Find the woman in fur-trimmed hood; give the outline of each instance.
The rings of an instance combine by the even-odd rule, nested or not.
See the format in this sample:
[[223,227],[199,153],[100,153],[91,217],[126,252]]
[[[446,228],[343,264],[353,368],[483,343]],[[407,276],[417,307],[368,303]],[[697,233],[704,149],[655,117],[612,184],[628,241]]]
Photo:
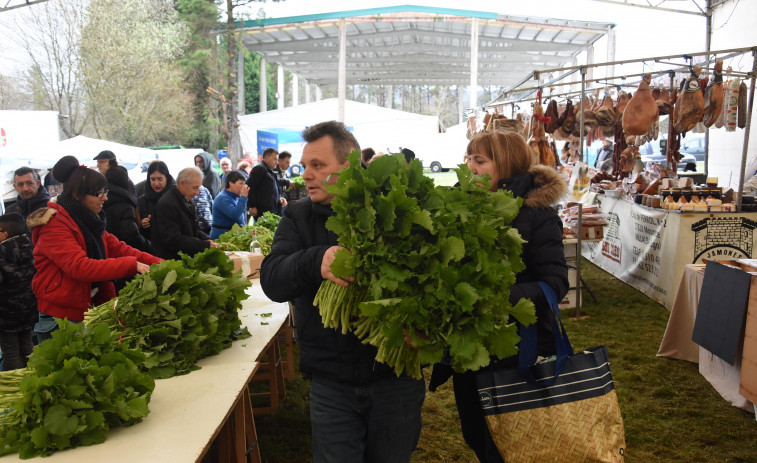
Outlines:
[[[536,307],[538,341],[537,348],[538,355],[547,356],[555,354],[554,336],[552,332],[552,316],[548,301],[537,282],[542,281],[551,286],[560,301],[567,293],[569,284],[562,240],[562,223],[553,205],[562,199],[567,191],[567,184],[560,174],[553,168],[541,165],[532,165],[531,150],[523,137],[515,132],[490,132],[476,135],[470,142],[467,149],[467,164],[475,175],[489,174],[491,178],[491,190],[504,189],[523,199],[523,205],[511,225],[516,228],[525,241],[521,257],[526,268],[516,276],[516,283],[510,287],[510,302],[514,305],[522,298],[530,299]],[[498,463],[503,462],[491,437],[482,413],[475,380],[475,372],[453,373],[455,395],[464,440],[475,452],[481,462]],[[506,359],[494,359],[490,368],[510,367],[517,364],[517,356]],[[435,365],[431,380],[430,388],[434,388],[444,375],[444,367]]]
[[149,271],[149,264],[158,263],[161,259],[130,247],[105,230],[106,220],[101,206],[107,200],[106,179],[102,174],[79,164],[74,156],[64,156],[53,167],[53,176],[62,181],[64,188],[56,203],[48,202],[48,207],[37,210],[27,218],[27,224],[32,233],[34,262],[37,272],[32,282],[32,288],[37,299],[39,312],[58,318],[66,318],[72,321],[82,321],[84,314],[90,307],[104,303],[116,296],[113,280]]

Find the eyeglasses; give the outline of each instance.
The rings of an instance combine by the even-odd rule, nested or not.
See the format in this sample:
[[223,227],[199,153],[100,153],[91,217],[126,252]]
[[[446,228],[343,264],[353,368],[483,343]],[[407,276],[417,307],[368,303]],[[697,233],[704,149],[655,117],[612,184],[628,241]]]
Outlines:
[[107,195],[109,191],[110,190],[106,189],[99,193],[87,193],[90,195],[98,198],[99,199],[103,197],[103,196],[107,196]]

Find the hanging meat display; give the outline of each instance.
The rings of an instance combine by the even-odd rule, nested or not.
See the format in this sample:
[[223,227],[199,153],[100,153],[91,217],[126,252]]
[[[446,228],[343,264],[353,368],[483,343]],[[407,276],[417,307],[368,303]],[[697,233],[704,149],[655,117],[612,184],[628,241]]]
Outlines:
[[722,111],[724,96],[724,89],[722,73],[723,60],[717,60],[714,69],[714,76],[706,88],[704,97],[705,103],[703,118],[702,120],[706,127],[710,127],[715,124]]
[[704,97],[698,77],[701,72],[701,66],[695,65],[692,69],[691,74],[684,84],[683,90],[680,92],[676,101],[673,116],[674,126],[676,133],[683,133],[693,129],[702,118],[704,111]]
[[559,128],[559,117],[557,101],[553,99],[549,102],[544,116],[549,117],[549,122],[545,124],[545,132],[550,134]]
[[622,119],[622,127],[626,134],[631,135],[644,135],[652,128],[659,118],[659,114],[658,109],[650,88],[651,80],[651,73],[647,73],[643,77],[636,92],[627,104],[623,112]]
[[658,108],[659,115],[668,115],[672,113],[673,107],[671,103],[671,99],[670,92],[667,88],[660,89],[660,95],[656,100],[656,104]]
[[539,92],[537,99],[534,105],[534,112],[531,121],[531,137],[529,140],[529,144],[533,151],[536,163],[552,167],[557,165],[555,154],[550,146],[546,136],[544,127],[546,123],[550,122],[546,116],[540,102],[541,98],[541,92]]

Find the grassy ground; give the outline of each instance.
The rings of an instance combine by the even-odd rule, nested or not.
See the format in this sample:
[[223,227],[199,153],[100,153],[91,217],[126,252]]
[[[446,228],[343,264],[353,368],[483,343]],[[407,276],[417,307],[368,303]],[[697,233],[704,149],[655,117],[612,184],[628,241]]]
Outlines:
[[[697,365],[687,362],[655,357],[669,316],[667,310],[640,292],[611,277],[604,271],[583,260],[582,276],[599,300],[595,304],[584,291],[585,303],[581,314],[589,317],[578,320],[569,319],[572,311],[563,311],[563,319],[575,350],[601,345],[609,346],[614,378],[625,425],[627,443],[626,462],[757,462],[757,423],[753,416],[728,404],[698,372]],[[287,384],[287,398],[275,416],[255,418],[264,462],[311,462],[307,395],[308,383],[299,377]],[[424,425],[418,448],[413,456],[412,462],[476,462],[475,457],[462,440],[450,383],[433,393],[428,393],[423,407]]]

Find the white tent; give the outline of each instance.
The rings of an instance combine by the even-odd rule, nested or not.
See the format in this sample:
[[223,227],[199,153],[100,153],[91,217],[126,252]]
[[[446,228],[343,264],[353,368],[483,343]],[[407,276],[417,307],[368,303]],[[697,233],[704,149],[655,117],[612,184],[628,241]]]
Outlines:
[[130,179],[135,183],[143,180],[147,177],[142,171],[141,166],[143,162],[148,162],[157,157],[155,150],[127,145],[109,141],[86,137],[81,135],[58,142],[56,153],[56,159],[69,155],[75,156],[81,164],[91,167],[96,167],[96,162],[93,158],[100,152],[104,150],[109,150],[114,153],[119,164],[123,166],[128,170]]
[[[410,148],[418,153],[417,148],[420,141],[439,132],[439,119],[434,116],[421,115],[348,100],[345,100],[345,124],[351,128],[362,148],[371,147],[378,152],[389,150],[396,153],[400,147]],[[314,102],[266,112],[240,116],[240,133],[244,153],[255,159],[257,152],[257,131],[272,128],[286,129],[300,131],[319,122],[338,119],[338,101],[335,97]],[[302,144],[284,148],[291,151],[295,162],[299,160]]]

